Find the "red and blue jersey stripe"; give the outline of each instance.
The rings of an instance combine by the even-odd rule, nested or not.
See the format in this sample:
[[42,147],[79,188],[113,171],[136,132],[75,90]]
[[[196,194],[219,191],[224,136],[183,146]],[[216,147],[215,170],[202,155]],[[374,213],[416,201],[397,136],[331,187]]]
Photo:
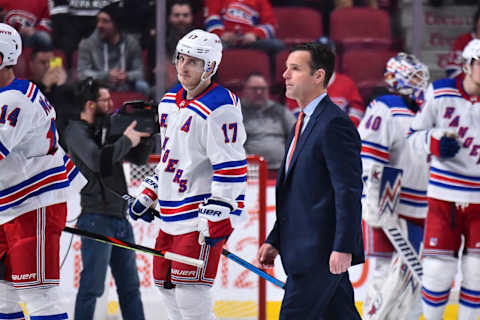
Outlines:
[[427,191],[425,190],[418,190],[410,188],[404,187],[401,188],[400,199],[400,203],[404,204],[405,205],[417,207],[426,207],[428,206],[428,202]]
[[213,170],[213,181],[218,182],[230,183],[247,182],[247,162],[245,158],[244,160],[219,163],[212,166]]
[[207,199],[211,197],[211,194],[203,194],[185,198],[183,200],[175,201],[158,200],[160,207],[160,216],[163,221],[170,222],[175,221],[186,220],[194,218],[198,216],[198,206],[202,203]]
[[1,141],[0,142],[0,160],[1,160],[7,157],[9,153],[9,150],[3,145]]
[[78,174],[78,170],[68,156],[64,156],[64,164],[41,172],[18,184],[0,191],[0,212],[4,211],[15,206],[19,205],[28,199],[50,191],[65,188],[69,186],[72,179]]
[[429,183],[436,186],[448,189],[454,190],[474,192],[480,192],[480,177],[475,177],[463,175],[432,167],[431,166],[430,172],[430,176]]
[[361,158],[370,159],[383,164],[387,164],[389,161],[389,152],[388,147],[375,143],[363,140],[362,141]]

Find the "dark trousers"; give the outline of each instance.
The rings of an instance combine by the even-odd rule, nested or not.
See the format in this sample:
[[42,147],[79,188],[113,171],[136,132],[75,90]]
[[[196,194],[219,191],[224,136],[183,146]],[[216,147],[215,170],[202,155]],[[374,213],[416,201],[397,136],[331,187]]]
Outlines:
[[[141,320],[145,319],[139,288],[140,284],[136,264],[136,255],[134,251],[110,245],[86,238],[82,238],[81,252],[83,268],[80,279],[80,283],[75,305],[75,320],[93,320],[97,298],[103,296],[107,267],[110,266],[116,285],[123,320]],[[78,221],[77,228],[91,232],[113,237],[123,241],[134,242],[133,229],[126,218],[119,218],[98,214],[82,214]]]
[[349,279],[348,271],[341,275],[334,275],[325,270],[320,271],[315,271],[310,274],[294,275],[289,275],[287,279],[284,298],[283,299],[280,314],[280,320],[296,320],[300,319],[307,320],[362,320],[355,306],[353,288]]

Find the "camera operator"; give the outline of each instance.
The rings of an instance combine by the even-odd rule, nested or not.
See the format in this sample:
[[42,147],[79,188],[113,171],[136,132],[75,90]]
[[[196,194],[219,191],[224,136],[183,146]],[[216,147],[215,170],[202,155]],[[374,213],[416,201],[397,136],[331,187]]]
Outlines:
[[[88,180],[88,184],[81,190],[81,204],[82,210],[77,225],[79,229],[117,238],[125,241],[134,242],[133,229],[126,217],[127,203],[118,196],[127,193],[127,187],[123,171],[122,160],[128,160],[131,149],[139,145],[142,137],[148,137],[150,133],[135,131],[136,121],[132,122],[118,139],[111,144],[105,144],[106,130],[104,126],[98,127],[113,112],[113,103],[108,89],[95,80],[87,79],[79,86],[80,120],[70,121],[65,131],[65,141],[73,161]],[[116,284],[123,320],[144,319],[144,313],[140,294],[135,252],[129,250],[98,242],[90,239],[82,238],[81,253],[83,265],[75,307],[75,320],[93,319],[97,298],[103,294],[106,274],[109,264]],[[149,155],[136,155],[135,149],[132,156],[145,158]],[[142,148],[140,152],[152,152]]]

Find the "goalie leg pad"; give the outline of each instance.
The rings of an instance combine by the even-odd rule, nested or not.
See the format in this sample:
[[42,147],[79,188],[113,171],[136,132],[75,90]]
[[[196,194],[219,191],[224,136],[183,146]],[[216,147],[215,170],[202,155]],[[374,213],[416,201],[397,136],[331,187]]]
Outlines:
[[480,256],[472,254],[467,254],[462,257],[462,263],[461,265],[463,278],[461,288],[459,302],[458,319],[473,320],[477,320],[480,315]]
[[209,286],[197,285],[177,285],[176,290],[176,298],[178,306],[184,320],[215,320],[216,318],[213,312],[213,299],[211,289]]
[[457,259],[450,256],[426,256],[423,261],[423,270],[422,289],[423,311],[426,319],[433,320],[442,319],[444,311],[448,301],[451,286],[457,270]]
[[168,319],[171,320],[183,320],[183,318],[178,307],[178,305],[176,301],[176,297],[175,292],[178,289],[170,289],[158,288],[160,289],[160,293],[161,299],[165,308],[167,309]]

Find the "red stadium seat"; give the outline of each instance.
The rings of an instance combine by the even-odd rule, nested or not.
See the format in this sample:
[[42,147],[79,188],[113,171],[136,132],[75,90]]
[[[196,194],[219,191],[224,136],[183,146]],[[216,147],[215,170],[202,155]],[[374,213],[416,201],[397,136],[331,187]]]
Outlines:
[[217,76],[216,81],[226,87],[235,91],[241,88],[248,75],[253,72],[259,72],[264,75],[269,82],[271,82],[271,78],[270,61],[268,55],[262,51],[249,49],[228,49],[223,52],[221,64],[217,72]]
[[110,91],[111,95],[114,105],[114,110],[116,110],[120,109],[124,102],[134,100],[144,100],[147,98],[142,94],[137,92],[131,91],[126,91],[122,92],[118,91]]
[[274,13],[277,19],[279,27],[275,37],[283,41],[288,45],[298,44],[299,43],[312,41],[319,38],[323,35],[322,16],[320,12],[316,10],[304,7],[274,7]]
[[371,47],[373,44],[377,47],[390,48],[392,41],[390,18],[387,12],[378,9],[355,7],[353,8],[340,8],[333,11],[330,16],[330,37],[336,44],[344,47],[348,47],[362,45]]
[[351,77],[357,85],[365,101],[367,101],[373,90],[376,88],[385,86],[384,77],[384,73],[387,60],[397,54],[395,52],[390,50],[352,49],[346,52],[343,56],[343,72]]

